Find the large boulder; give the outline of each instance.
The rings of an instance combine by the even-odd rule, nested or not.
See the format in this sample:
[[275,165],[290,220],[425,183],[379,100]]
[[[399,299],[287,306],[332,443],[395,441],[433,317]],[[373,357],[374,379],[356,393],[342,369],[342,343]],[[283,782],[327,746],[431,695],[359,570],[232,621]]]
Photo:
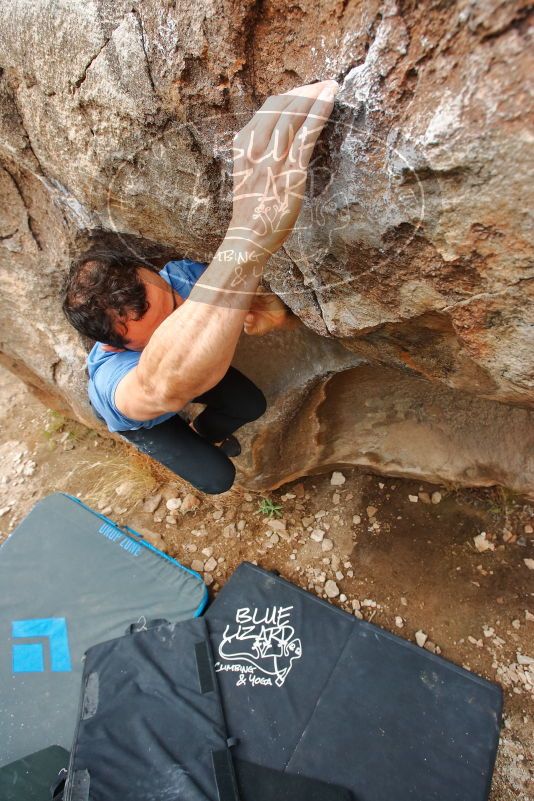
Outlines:
[[304,322],[298,333],[241,342],[236,359],[263,388],[271,401],[269,413],[246,432],[250,447],[239,462],[243,483],[262,488],[337,464],[361,464],[383,472],[470,485],[501,483],[527,493],[532,486],[532,409],[534,397],[531,228],[532,138],[527,128],[528,10],[526,2],[491,0],[436,4],[399,4],[375,0],[311,3],[156,0],[107,0],[62,4],[46,0],[13,0],[0,11],[0,269],[0,362],[21,375],[45,401],[95,426],[85,393],[84,355],[89,345],[69,329],[60,312],[59,287],[70,260],[96,239],[148,263],[179,255],[208,262],[224,235],[231,207],[231,139],[269,94],[317,79],[336,78],[342,87],[312,163],[306,201],[296,228],[268,267],[265,279]]

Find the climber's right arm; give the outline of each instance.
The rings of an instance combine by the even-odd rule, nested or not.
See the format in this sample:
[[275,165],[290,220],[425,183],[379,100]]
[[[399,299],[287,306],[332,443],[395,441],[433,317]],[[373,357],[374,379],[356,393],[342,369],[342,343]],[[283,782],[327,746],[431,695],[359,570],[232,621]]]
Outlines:
[[[247,312],[270,254],[236,244],[236,240],[230,237],[224,239],[213,260],[191,291],[190,297],[157,327],[141,354],[137,367],[127,373],[117,386],[114,401],[120,413],[134,420],[148,420],[170,411],[178,411],[193,398],[207,391],[222,379],[231,363]],[[231,286],[236,274],[237,266],[241,277],[239,295]]]
[[300,212],[304,195],[308,164],[316,142],[333,109],[335,95],[339,87],[335,81],[323,81],[268,98],[252,119],[234,138],[234,183],[232,219],[224,240],[188,298],[158,326],[143,350],[137,367],[121,380],[115,394],[115,403],[123,414],[137,420],[146,420],[169,411],[178,411],[189,401],[217,384],[228,370],[249,309],[258,287],[265,264],[291,232]]

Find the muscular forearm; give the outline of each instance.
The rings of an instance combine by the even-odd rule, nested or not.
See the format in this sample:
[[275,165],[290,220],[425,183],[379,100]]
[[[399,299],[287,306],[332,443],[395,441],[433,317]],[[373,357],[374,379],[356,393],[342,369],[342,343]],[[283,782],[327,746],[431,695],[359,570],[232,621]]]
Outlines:
[[185,402],[211,388],[223,377],[231,363],[239,337],[243,330],[243,323],[257,288],[269,254],[227,234],[215,256],[191,291],[189,298],[174,311],[155,331],[143,351],[137,368],[139,380],[149,393],[159,398],[163,407],[171,409],[180,407]]
[[[225,238],[215,257],[193,289],[189,298],[156,329],[143,351],[133,379],[127,376],[119,384],[119,403],[142,414],[162,410],[178,410],[190,400],[218,383],[229,367],[250,306],[269,255],[276,252],[293,228],[302,206],[309,160],[318,137],[333,108],[335,93],[339,87],[335,81],[324,81],[268,98],[252,119],[234,138],[233,201],[232,222]],[[137,405],[128,403],[128,392],[139,397]]]

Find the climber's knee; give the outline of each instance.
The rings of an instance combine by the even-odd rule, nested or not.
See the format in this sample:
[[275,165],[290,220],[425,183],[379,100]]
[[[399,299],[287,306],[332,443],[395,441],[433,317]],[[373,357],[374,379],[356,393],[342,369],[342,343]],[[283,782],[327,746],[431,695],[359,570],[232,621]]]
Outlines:
[[264,414],[267,408],[267,401],[262,391],[254,385],[250,389],[243,398],[240,410],[241,415],[249,422],[256,420]]
[[228,457],[224,456],[218,463],[216,469],[212,469],[206,479],[201,482],[203,486],[198,486],[205,494],[220,494],[229,490],[233,485],[235,479],[236,471],[235,467]]

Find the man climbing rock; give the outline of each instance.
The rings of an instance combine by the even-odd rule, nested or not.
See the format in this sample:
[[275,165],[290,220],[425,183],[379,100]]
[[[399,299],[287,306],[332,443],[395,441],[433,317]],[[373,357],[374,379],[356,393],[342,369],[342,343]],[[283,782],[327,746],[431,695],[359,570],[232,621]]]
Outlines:
[[[168,262],[161,271],[117,257],[88,254],[72,266],[65,287],[63,309],[77,331],[97,341],[88,355],[89,395],[94,410],[114,432],[118,432],[205,493],[221,493],[231,488],[236,470],[229,457],[239,455],[241,447],[232,432],[263,415],[267,406],[263,392],[231,364],[241,331],[253,336],[295,326],[296,320],[279,299],[259,286],[266,262],[291,232],[301,209],[309,161],[316,142],[332,110],[338,86],[335,81],[323,81],[269,97],[247,125],[234,137],[233,204],[232,220],[221,245],[208,265],[185,259]],[[190,400],[207,406],[190,424],[177,414]]]

